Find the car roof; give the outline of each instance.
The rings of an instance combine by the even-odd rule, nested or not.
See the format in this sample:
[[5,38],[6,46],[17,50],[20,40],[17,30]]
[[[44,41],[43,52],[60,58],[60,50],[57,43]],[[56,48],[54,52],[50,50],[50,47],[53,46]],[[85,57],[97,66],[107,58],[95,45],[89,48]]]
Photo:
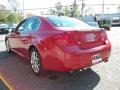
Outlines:
[[27,18],[35,17],[40,18],[41,18],[54,17],[67,17],[69,16],[64,16],[52,15],[41,15],[39,16],[31,16]]

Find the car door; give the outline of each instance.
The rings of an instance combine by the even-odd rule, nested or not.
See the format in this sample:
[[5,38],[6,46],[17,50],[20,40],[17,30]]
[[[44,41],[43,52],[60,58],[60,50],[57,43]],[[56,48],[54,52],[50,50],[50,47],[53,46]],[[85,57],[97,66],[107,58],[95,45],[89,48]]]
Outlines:
[[31,43],[32,36],[31,35],[30,31],[32,31],[35,21],[35,18],[32,17],[28,19],[23,31],[21,33],[20,31],[19,44],[19,48],[20,46],[19,51],[22,55],[23,54],[24,57],[27,57],[28,55],[28,48]]
[[26,19],[24,20],[16,27],[15,31],[13,31],[11,32],[9,38],[8,36],[10,47],[10,48],[16,52],[19,52],[20,47],[19,49],[20,41],[19,43],[20,34],[24,29],[25,25],[27,21]]

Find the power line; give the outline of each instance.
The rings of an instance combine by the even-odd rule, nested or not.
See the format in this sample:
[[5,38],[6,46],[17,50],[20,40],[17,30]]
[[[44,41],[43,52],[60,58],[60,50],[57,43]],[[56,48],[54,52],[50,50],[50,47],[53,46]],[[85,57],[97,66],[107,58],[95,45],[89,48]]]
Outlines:
[[[27,9],[19,9],[15,11],[17,11],[30,10],[37,10],[46,9],[57,8],[55,7],[48,7],[46,8],[33,8],[29,9],[31,8]],[[103,4],[85,4],[85,6],[102,6]],[[104,4],[105,7],[106,6],[119,6],[120,4]],[[66,5],[64,6],[60,6],[62,7],[66,7],[70,6],[70,7],[74,5]],[[0,10],[1,11],[14,11],[12,10],[7,9],[5,10]],[[77,4],[75,5],[80,6],[81,6],[83,5]]]

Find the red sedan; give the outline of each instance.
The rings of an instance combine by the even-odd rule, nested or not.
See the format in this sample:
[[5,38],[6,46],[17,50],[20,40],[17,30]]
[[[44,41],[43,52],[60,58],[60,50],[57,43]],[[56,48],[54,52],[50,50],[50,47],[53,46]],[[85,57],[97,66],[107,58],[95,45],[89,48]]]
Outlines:
[[9,52],[14,52],[30,61],[31,63],[32,70],[33,70],[35,74],[39,75],[42,70],[51,71],[59,71],[64,72],[71,71],[75,71],[89,67],[95,64],[97,64],[101,62],[106,62],[110,56],[111,50],[111,44],[108,39],[106,33],[104,29],[96,28],[92,27],[77,19],[69,17],[49,16],[34,16],[24,20],[17,26],[15,30],[14,30],[6,36],[5,40],[8,53]]

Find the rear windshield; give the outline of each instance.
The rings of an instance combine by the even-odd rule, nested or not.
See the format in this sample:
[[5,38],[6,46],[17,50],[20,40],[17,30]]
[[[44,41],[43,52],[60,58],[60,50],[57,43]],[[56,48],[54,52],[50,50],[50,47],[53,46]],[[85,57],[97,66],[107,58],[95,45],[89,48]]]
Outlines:
[[89,28],[92,27],[87,24],[75,18],[67,17],[63,17],[53,16],[49,16],[51,17],[47,17],[48,21],[54,25],[54,26],[59,27],[78,27],[85,28]]

